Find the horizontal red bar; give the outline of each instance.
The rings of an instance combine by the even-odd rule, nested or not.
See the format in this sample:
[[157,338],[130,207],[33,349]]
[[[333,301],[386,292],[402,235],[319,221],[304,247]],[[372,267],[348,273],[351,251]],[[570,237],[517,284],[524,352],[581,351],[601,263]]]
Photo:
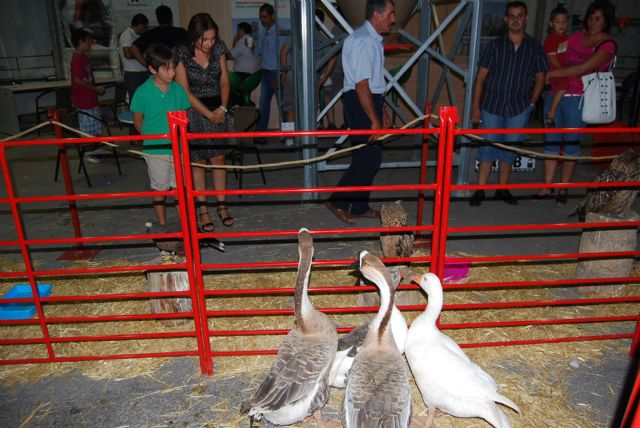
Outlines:
[[193,350],[191,351],[180,351],[145,353],[119,354],[113,355],[95,355],[89,356],[67,357],[39,358],[15,359],[0,360],[0,365],[30,364],[39,363],[58,363],[69,362],[92,361],[106,360],[129,359],[152,358],[178,357],[193,356],[198,356],[198,350]]
[[[542,344],[583,341],[607,340],[622,339],[628,339],[633,337],[633,333],[618,334],[589,336],[566,337],[560,338],[523,340],[505,341],[470,343],[464,343],[458,344],[463,348],[491,347]],[[267,355],[273,355],[277,354],[277,350],[253,350],[231,351],[212,351],[212,356],[216,356],[220,357],[227,356],[244,356]]]
[[[474,135],[501,134],[546,134],[550,133],[549,128],[482,128],[464,129],[458,128],[453,131],[455,136]],[[638,128],[624,127],[617,128],[609,127],[604,127],[600,128],[596,127],[586,127],[584,128],[553,128],[553,133],[578,133],[587,134],[630,133],[634,134],[640,132]],[[627,144],[633,144],[633,141],[628,141]]]
[[[545,325],[580,324],[584,323],[605,322],[621,322],[638,321],[638,315],[630,315],[628,316],[596,317],[586,318],[559,319],[527,320],[502,321],[479,323],[439,324],[439,330],[465,329],[484,328],[509,327]],[[289,333],[290,329],[263,329],[259,330],[212,330],[208,331],[208,337],[214,337],[243,336],[270,335],[285,335]],[[349,332],[353,328],[342,328],[340,332]]]
[[105,341],[134,340],[161,339],[196,337],[195,331],[184,331],[180,332],[150,333],[112,335],[92,336],[82,336],[50,337],[49,340],[42,338],[10,339],[6,339],[0,340],[0,345],[42,344],[47,342],[56,343],[94,342]]

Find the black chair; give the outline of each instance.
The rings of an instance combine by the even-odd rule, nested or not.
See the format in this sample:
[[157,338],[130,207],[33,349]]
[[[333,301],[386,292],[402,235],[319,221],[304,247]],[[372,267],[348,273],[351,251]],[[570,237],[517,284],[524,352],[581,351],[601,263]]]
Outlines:
[[[234,132],[250,132],[255,131],[255,127],[261,114],[255,106],[238,106],[232,110],[233,120],[233,128]],[[258,164],[262,164],[259,148],[253,144],[253,137],[246,138],[237,138],[237,148],[229,154],[228,157],[234,166],[237,158],[239,165],[244,165],[244,153],[247,151],[254,151]],[[243,169],[234,169],[234,174],[238,183],[239,189],[243,189]],[[259,168],[263,184],[266,184],[266,179],[263,168]]]
[[[79,160],[78,169],[78,173],[83,172],[89,188],[92,187],[85,161],[85,154],[101,146],[101,143],[88,143],[86,144],[73,144],[77,151]],[[108,136],[112,135],[108,122],[103,119],[81,110],[73,109],[76,118],[80,115],[85,115],[95,119],[101,122],[106,130]],[[117,150],[115,147],[111,147],[111,149],[119,175],[122,175],[122,173]],[[60,167],[60,150],[58,150],[54,180],[57,181]],[[73,135],[73,137],[77,137],[77,135]]]
[[[46,119],[49,110],[54,109],[58,110],[61,115],[72,110],[71,95],[71,87],[63,87],[65,88],[50,89],[43,92],[38,95],[35,100],[35,104],[36,124],[41,123],[41,115],[44,114],[44,119]],[[51,93],[55,93],[55,104],[47,104],[43,105],[43,97]],[[38,130],[38,135],[40,135],[40,130]]]

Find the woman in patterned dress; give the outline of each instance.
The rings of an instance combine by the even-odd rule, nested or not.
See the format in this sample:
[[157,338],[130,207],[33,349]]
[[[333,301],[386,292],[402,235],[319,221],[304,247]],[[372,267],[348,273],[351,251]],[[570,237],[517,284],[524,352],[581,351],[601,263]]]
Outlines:
[[[176,51],[176,57],[178,61],[175,80],[185,88],[192,106],[187,113],[189,121],[189,131],[195,133],[206,133],[227,132],[231,130],[231,120],[227,111],[230,89],[227,66],[228,49],[226,45],[219,37],[218,27],[209,14],[200,12],[192,17],[188,26],[188,46],[179,47]],[[190,140],[190,154],[192,163],[204,165],[208,162],[213,165],[224,165],[225,156],[232,148],[232,140],[208,138]],[[200,228],[203,232],[213,232],[214,227],[206,205],[206,196],[197,196],[197,203]],[[225,201],[225,195],[217,195],[217,212],[223,225],[229,227],[235,222],[229,214]],[[195,166],[192,169],[194,188],[198,190],[206,190],[205,167]],[[212,171],[214,190],[225,190],[227,171],[221,168],[214,168]]]

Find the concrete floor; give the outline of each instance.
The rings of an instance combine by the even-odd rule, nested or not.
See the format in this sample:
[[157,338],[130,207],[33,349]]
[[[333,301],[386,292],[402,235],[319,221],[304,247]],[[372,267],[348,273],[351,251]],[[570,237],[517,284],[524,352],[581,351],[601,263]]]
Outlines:
[[[18,386],[0,385],[0,420],[7,422],[7,426],[183,426],[232,426],[205,411],[211,406],[209,397],[227,394],[232,388],[250,381],[241,376],[233,380],[199,377],[195,360],[179,358],[166,365],[156,376],[162,377],[170,373],[172,384],[184,386],[167,393],[153,395],[153,399],[144,397],[163,387],[162,381],[146,376],[115,382],[92,380],[77,372],[59,377],[52,377]],[[229,197],[229,208],[237,223],[231,229],[223,228],[215,217],[216,230],[223,231],[296,230],[303,226],[312,229],[341,228],[345,226],[329,213],[320,201],[327,195],[319,195],[319,200],[304,201],[297,195],[246,195],[241,198]],[[572,191],[568,205],[558,205],[552,200],[539,201],[531,199],[532,190],[514,192],[519,198],[519,205],[509,206],[500,201],[488,200],[479,207],[470,207],[466,198],[453,199],[449,225],[565,223],[576,220],[566,217],[584,191]],[[577,231],[455,236],[449,241],[448,254],[489,255],[562,253],[577,252],[581,232]],[[630,362],[624,351],[612,351],[600,366],[591,369],[594,376],[584,377],[576,370],[573,377],[565,380],[590,397],[576,396],[576,403],[587,401],[597,410],[593,426],[606,426],[611,423],[619,394],[623,387]],[[84,236],[146,232],[145,223],[153,218],[153,211],[147,198],[128,200],[79,202],[81,222]],[[49,147],[10,150],[12,173],[20,196],[65,193],[61,181],[54,182],[55,148]],[[270,239],[224,238],[228,248],[224,254],[210,248],[203,249],[203,261],[207,263],[289,260],[296,260],[295,236]],[[112,160],[88,165],[94,188],[89,189],[83,177],[74,172],[75,193],[120,192],[145,189],[148,185],[145,163],[137,157],[121,156],[123,175],[118,175]],[[47,204],[26,204],[22,207],[24,228],[30,239],[71,235],[72,231],[65,201]],[[353,258],[359,249],[379,250],[377,234],[359,234],[346,238],[329,235],[316,238],[316,260]],[[152,242],[102,244],[96,261],[126,259],[136,264],[157,260],[159,254]],[[303,185],[302,168],[290,168],[267,172],[267,187],[298,187]],[[406,169],[381,169],[374,184],[409,184],[418,181],[418,170]],[[68,266],[56,258],[68,247],[36,248],[33,253],[34,261],[41,269]],[[411,223],[415,224],[416,198],[413,192],[383,193],[374,195],[374,205],[403,198]],[[284,148],[278,141],[261,148],[265,161],[298,159],[298,153]],[[0,241],[15,239],[10,213],[5,205],[0,210]],[[541,164],[533,173],[514,173],[513,182],[541,182]],[[580,164],[575,181],[589,181],[600,171],[587,164]],[[319,186],[333,186],[342,172],[324,172],[319,174]],[[384,151],[386,160],[402,160],[412,156],[411,150],[389,150]],[[11,247],[0,247],[0,260],[20,261],[20,253]],[[245,188],[263,188],[258,172],[245,173]],[[39,412],[24,425],[31,412],[40,405],[46,405],[46,412]],[[376,220],[360,220],[358,226],[378,226]],[[237,181],[229,174],[229,189],[237,188]],[[603,378],[616,393],[606,394]],[[188,418],[181,412],[171,412],[178,409],[192,409]],[[201,398],[193,397],[193,390],[204,390]],[[72,169],[78,165],[72,155]],[[211,203],[211,211],[215,216],[215,205]],[[0,197],[6,196],[3,185]],[[427,200],[427,213],[432,204]],[[254,162],[250,153],[247,162]]]

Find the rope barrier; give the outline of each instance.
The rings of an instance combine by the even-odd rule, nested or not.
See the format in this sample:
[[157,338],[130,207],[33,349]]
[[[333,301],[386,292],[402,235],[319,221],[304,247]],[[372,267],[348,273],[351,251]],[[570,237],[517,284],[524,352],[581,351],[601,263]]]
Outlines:
[[[533,151],[514,147],[495,142],[475,134],[469,133],[461,134],[476,141],[492,145],[499,148],[521,154],[527,155],[531,157],[543,159],[552,159],[572,161],[577,161],[581,160],[590,161],[595,161],[610,160],[614,159],[617,155],[603,156],[570,156],[546,154]],[[437,115],[430,114],[432,119],[440,119]]]
[[[246,165],[207,165],[196,163],[191,163],[192,167],[199,167],[210,169],[246,170],[288,167],[303,165],[324,161],[349,152],[357,150],[370,144],[378,144],[396,134],[386,134],[375,140],[358,144],[350,147],[341,149],[312,158],[299,160]],[[490,144],[501,149],[511,151],[519,154],[541,159],[551,159],[573,161],[601,161],[614,159],[617,155],[603,156],[569,156],[545,154],[530,150],[508,146],[488,139],[472,133],[461,134],[475,141]],[[55,120],[48,120],[12,136],[4,138],[0,142],[12,141],[48,125],[58,125],[70,132],[83,137],[94,137],[94,136]],[[133,149],[124,149],[120,146],[103,140],[101,143],[113,148],[142,157],[148,157],[168,162],[174,162],[165,158]],[[417,117],[399,129],[408,129],[428,117],[435,122],[439,121],[439,115],[429,114]]]

